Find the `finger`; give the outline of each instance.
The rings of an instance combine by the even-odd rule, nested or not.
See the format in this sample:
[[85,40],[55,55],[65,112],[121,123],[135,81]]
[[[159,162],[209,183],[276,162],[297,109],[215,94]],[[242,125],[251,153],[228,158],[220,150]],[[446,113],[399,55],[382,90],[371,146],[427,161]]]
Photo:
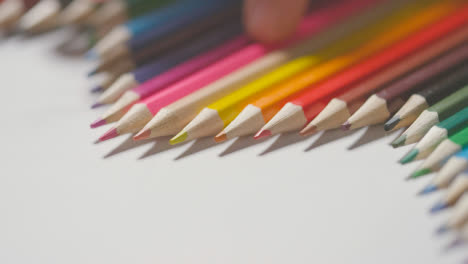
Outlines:
[[248,33],[255,38],[260,41],[268,43],[276,42],[285,38],[292,33],[303,16],[308,7],[308,0],[245,0],[244,20]]

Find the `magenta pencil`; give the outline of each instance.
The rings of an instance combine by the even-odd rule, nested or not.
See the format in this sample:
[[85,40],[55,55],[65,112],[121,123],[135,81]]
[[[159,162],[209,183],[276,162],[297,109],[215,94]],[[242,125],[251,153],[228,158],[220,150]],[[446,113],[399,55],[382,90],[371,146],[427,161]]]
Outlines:
[[[326,6],[326,7],[315,11],[308,15],[301,23],[293,37],[287,41],[273,46],[269,46],[258,43],[251,44],[240,50],[239,54],[246,52],[255,54],[256,59],[264,56],[274,50],[287,47],[308,38],[334,24],[339,22],[352,15],[360,11],[365,7],[380,1],[378,0],[351,0],[347,1],[340,1],[335,4]],[[99,119],[92,124],[93,127],[115,121],[117,115],[134,103],[149,96],[153,93],[166,87],[154,79],[160,79],[160,75],[138,87],[125,92],[119,100]]]
[[246,65],[260,57],[255,45],[247,49],[244,49],[210,66],[195,73],[184,79],[177,82],[165,89],[159,91],[133,105],[127,113],[118,121],[117,125],[100,138],[101,142],[125,133],[135,133],[142,129],[162,107],[166,106],[187,95],[198,90],[232,72]]

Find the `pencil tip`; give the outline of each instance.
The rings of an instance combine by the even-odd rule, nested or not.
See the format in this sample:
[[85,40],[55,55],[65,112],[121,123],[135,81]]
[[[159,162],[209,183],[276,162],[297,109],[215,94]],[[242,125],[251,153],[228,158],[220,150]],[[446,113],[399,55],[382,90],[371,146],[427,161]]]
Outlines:
[[268,137],[272,135],[271,131],[269,130],[262,130],[258,132],[254,137],[254,139],[258,139],[256,140]]
[[412,150],[401,159],[400,162],[402,164],[406,164],[411,162],[418,156],[419,152],[417,149],[414,149]]
[[225,141],[228,139],[227,136],[227,134],[223,131],[221,132],[217,135],[214,138],[214,140],[218,143]]
[[401,120],[399,116],[394,116],[384,124],[384,130],[386,131],[390,131],[396,127],[400,122]]
[[391,145],[393,148],[397,148],[402,146],[404,145],[406,140],[406,136],[405,135],[401,135],[401,136],[394,140],[391,144]]
[[443,225],[439,227],[436,231],[436,234],[440,235],[445,233],[449,231],[450,229],[448,225],[447,224],[443,224]]
[[311,126],[307,127],[300,131],[300,135],[304,136],[308,136],[313,134],[316,133],[317,129],[316,126]]
[[430,169],[423,169],[419,170],[411,174],[408,179],[410,180],[412,179],[416,179],[423,176],[428,174],[432,172],[431,171]]
[[93,88],[89,91],[92,93],[98,93],[103,91],[104,90],[102,86],[97,86]]
[[448,204],[442,201],[440,201],[434,205],[430,210],[431,213],[433,214],[441,211],[447,208],[448,206]]
[[145,130],[147,129],[140,131],[138,134],[133,137],[133,138],[135,141],[147,139],[151,136],[151,130]]
[[86,59],[93,60],[97,59],[97,55],[95,51],[92,49],[90,50],[87,52],[86,51],[85,57]]
[[188,135],[187,132],[182,131],[171,139],[170,139],[169,143],[172,145],[174,145],[179,144],[183,142],[187,139]]
[[348,121],[346,121],[343,125],[342,123],[341,129],[345,131],[347,131],[351,129],[351,123]]
[[91,70],[90,72],[88,72],[87,76],[90,77],[91,77],[97,74],[98,73],[97,69],[95,69]]
[[113,128],[111,129],[102,136],[99,139],[100,142],[105,141],[116,137],[119,136],[119,133],[118,133],[116,128]]
[[95,109],[100,107],[104,105],[105,104],[98,103],[96,103],[92,105],[91,108],[91,109]]
[[96,128],[107,124],[107,121],[104,119],[99,119],[95,121],[89,126],[92,128]]
[[424,188],[424,189],[419,192],[419,195],[424,195],[429,194],[438,190],[438,187],[436,185],[432,184],[429,185]]

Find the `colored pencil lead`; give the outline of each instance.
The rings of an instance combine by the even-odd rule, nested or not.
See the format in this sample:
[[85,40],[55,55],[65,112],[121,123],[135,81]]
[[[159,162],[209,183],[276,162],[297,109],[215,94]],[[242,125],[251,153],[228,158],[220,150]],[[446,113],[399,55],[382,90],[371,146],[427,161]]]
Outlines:
[[423,168],[425,169],[417,170],[416,172],[412,173],[408,179],[416,179],[418,178],[426,175],[432,173],[432,170],[427,168]]
[[439,212],[447,208],[448,208],[449,205],[446,203],[442,201],[440,201],[434,205],[430,210],[430,212],[434,214],[435,213]]
[[300,135],[305,136],[309,136],[315,134],[317,131],[318,133],[317,127],[313,125],[308,125],[307,127],[300,131]]
[[187,132],[181,131],[181,132],[171,139],[170,139],[169,143],[172,145],[174,145],[182,143],[188,138],[188,136]]
[[145,130],[145,129],[141,131],[132,138],[136,141],[140,140],[144,140],[150,138],[151,134],[151,130]]
[[424,189],[419,192],[419,195],[425,195],[431,193],[432,193],[438,190],[438,187],[436,185],[430,184],[429,185],[424,188]]
[[104,105],[105,104],[98,103],[96,103],[92,105],[91,108],[91,109],[95,109],[100,107]]
[[384,125],[384,130],[386,131],[390,131],[394,129],[398,124],[401,120],[399,116],[397,115],[395,115],[387,121]]
[[448,232],[450,229],[448,225],[446,224],[441,225],[436,231],[436,234],[441,235]]
[[402,135],[400,136],[391,143],[391,146],[395,148],[401,147],[401,146],[405,145],[406,139],[406,135]]
[[91,77],[97,74],[98,72],[96,70],[92,70],[88,72],[87,75],[89,77]]
[[266,130],[260,130],[254,137],[254,139],[259,140],[259,139],[266,138],[272,136],[272,134],[270,130],[264,129]]
[[89,126],[92,128],[97,128],[101,126],[103,126],[107,124],[106,120],[102,119],[99,119],[95,121]]
[[92,93],[99,93],[103,91],[104,89],[102,86],[98,85],[98,86],[94,87],[89,91]]
[[347,131],[351,129],[351,123],[348,121],[347,121],[341,125],[341,128],[343,131]]
[[419,152],[417,149],[412,149],[407,155],[403,157],[400,161],[401,164],[406,164],[412,161],[418,156]]
[[108,140],[116,137],[119,136],[119,135],[116,128],[113,128],[111,129],[104,134],[104,135],[99,138],[99,141],[106,141]]
[[217,135],[214,137],[214,140],[218,143],[223,142],[227,140],[228,140],[228,138],[225,132],[223,131],[221,132]]

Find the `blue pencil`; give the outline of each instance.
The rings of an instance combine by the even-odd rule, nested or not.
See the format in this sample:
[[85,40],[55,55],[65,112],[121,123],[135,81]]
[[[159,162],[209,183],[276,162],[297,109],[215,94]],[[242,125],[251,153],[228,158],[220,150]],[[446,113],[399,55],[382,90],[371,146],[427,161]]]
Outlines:
[[429,185],[424,188],[420,193],[423,194],[427,194],[449,186],[458,175],[468,169],[468,148],[466,148],[449,159]]
[[125,45],[129,40],[137,36],[142,35],[154,29],[165,28],[172,28],[174,23],[177,27],[179,24],[178,19],[184,22],[191,19],[196,19],[207,15],[231,2],[240,0],[181,0],[167,6],[167,7],[156,10],[138,18],[132,20],[115,28],[101,40],[97,43],[88,56],[96,58],[101,58],[111,53],[113,49],[121,45]]

